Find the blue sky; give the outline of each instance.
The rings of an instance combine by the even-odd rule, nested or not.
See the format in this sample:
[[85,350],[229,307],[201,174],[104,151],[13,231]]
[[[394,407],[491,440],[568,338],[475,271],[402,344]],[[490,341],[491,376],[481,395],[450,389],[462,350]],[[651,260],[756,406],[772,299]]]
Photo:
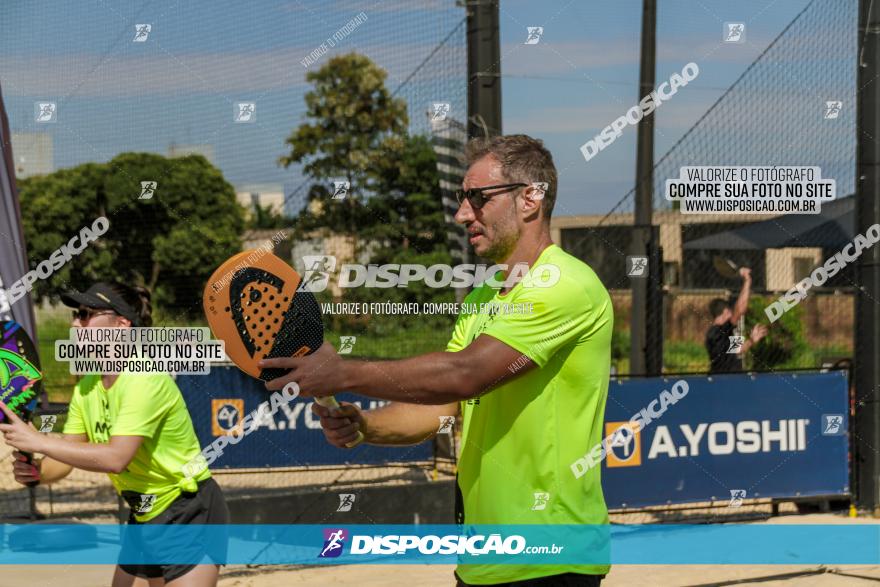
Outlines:
[[[119,152],[134,150],[165,152],[170,144],[212,143],[216,162],[231,183],[282,183],[290,189],[302,181],[296,168],[283,169],[275,162],[284,152],[283,140],[301,120],[305,71],[299,61],[361,11],[368,18],[332,51],[362,50],[389,71],[388,87],[395,88],[465,15],[452,1],[267,1],[258,3],[157,0],[148,3],[102,0],[67,4],[10,0],[0,27],[0,78],[13,131],[46,131],[53,134],[56,167],[109,159]],[[641,0],[621,0],[611,3],[575,0],[501,0],[503,123],[506,134],[523,132],[543,139],[553,154],[561,176],[556,215],[604,213],[634,185],[636,128],[629,126],[615,143],[587,163],[578,148],[639,101],[637,88]],[[659,0],[657,83],[693,60],[700,66],[700,76],[657,110],[656,157],[662,155],[699,117],[806,4],[808,0]],[[464,109],[463,35],[454,35],[452,43],[400,93],[411,100],[411,118],[419,121],[432,101],[449,101],[459,113]],[[58,124],[38,126],[33,120],[33,101],[59,99]],[[256,101],[257,123],[233,124],[234,101]],[[723,22],[746,22],[746,43],[722,43]],[[150,23],[153,28],[146,43],[132,43],[135,23]],[[524,45],[527,26],[544,26],[544,35],[538,45]]]

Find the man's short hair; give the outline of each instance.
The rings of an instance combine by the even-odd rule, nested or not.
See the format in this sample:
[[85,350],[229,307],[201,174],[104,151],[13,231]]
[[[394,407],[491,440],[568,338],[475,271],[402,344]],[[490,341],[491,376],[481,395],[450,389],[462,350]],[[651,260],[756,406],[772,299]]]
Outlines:
[[501,163],[501,172],[506,182],[513,183],[525,183],[544,182],[549,184],[542,201],[543,220],[549,222],[555,203],[557,190],[557,172],[551,154],[543,145],[543,141],[521,134],[516,135],[503,135],[486,138],[475,138],[466,145],[465,153],[468,166],[488,155],[494,156]]
[[709,308],[712,318],[716,318],[721,315],[724,310],[731,308],[730,304],[727,300],[720,298],[714,298],[709,304]]

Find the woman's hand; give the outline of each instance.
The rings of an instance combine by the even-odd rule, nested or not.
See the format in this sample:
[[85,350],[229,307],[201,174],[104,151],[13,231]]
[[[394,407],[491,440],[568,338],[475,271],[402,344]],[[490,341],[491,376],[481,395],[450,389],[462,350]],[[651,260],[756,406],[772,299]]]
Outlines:
[[43,452],[42,450],[46,437],[40,433],[32,426],[28,423],[26,423],[9,409],[3,402],[0,402],[0,409],[5,415],[5,423],[0,424],[0,431],[4,435],[5,443],[23,452]]
[[39,483],[41,480],[41,475],[42,459],[34,459],[32,464],[27,462],[27,458],[20,451],[14,451],[12,456],[16,459],[13,464],[13,470],[15,481],[23,485],[27,485],[35,482]]

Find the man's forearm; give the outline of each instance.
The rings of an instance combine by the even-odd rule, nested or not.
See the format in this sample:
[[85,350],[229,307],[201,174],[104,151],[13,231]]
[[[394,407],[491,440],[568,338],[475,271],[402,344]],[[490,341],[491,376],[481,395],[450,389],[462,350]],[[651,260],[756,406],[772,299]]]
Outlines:
[[420,443],[433,437],[440,428],[441,419],[447,416],[454,416],[458,414],[458,403],[437,406],[429,405],[416,405],[401,403],[392,403],[377,409],[362,412],[365,424],[362,428],[367,443],[379,445],[411,445]]
[[344,390],[379,399],[426,405],[442,405],[460,401],[479,395],[482,390],[478,389],[474,378],[467,371],[466,362],[457,359],[458,353],[446,352],[437,352],[408,359],[389,361],[343,361]]

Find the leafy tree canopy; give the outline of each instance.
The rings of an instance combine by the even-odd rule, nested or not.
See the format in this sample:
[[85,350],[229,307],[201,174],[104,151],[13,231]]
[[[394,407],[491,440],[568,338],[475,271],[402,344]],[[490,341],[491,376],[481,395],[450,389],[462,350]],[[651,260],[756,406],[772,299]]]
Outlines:
[[[304,96],[307,105],[306,120],[289,136],[290,153],[279,160],[283,165],[302,164],[304,174],[313,181],[308,193],[309,206],[296,218],[300,231],[322,229],[336,233],[345,233],[380,245],[374,249],[375,262],[390,262],[400,251],[412,248],[418,254],[432,254],[445,248],[446,240],[435,154],[427,137],[409,135],[406,105],[403,100],[392,98],[385,84],[387,74],[367,57],[353,53],[335,57],[319,70],[308,74],[306,78],[315,87]],[[332,200],[333,181],[347,180],[351,186],[345,199]]]
[[[90,163],[19,181],[24,230],[32,269],[101,215],[110,220],[109,231],[46,280],[36,282],[34,292],[39,300],[47,296],[54,298],[67,288],[84,289],[96,280],[114,280],[147,285],[153,292],[154,304],[174,312],[199,313],[203,287],[213,270],[241,247],[240,235],[244,227],[244,209],[237,203],[234,189],[204,157],[197,155],[171,159],[151,153],[123,153],[105,164]],[[153,198],[141,199],[141,181],[157,182]]]
[[[409,135],[406,102],[392,97],[385,85],[387,74],[367,57],[353,53],[335,57],[319,70],[305,76],[314,88],[305,95],[306,108],[305,121],[286,139],[291,151],[279,160],[282,165],[300,164],[304,175],[312,182],[308,194],[308,205],[296,219],[298,233],[348,234],[355,237],[357,255],[369,250],[371,263],[417,263],[427,265],[450,263],[435,154],[428,137]],[[430,289],[422,284],[411,284],[406,288],[370,289],[357,287],[344,292],[345,299],[353,301],[451,301],[454,297],[451,290]],[[348,181],[350,187],[345,199],[333,199],[334,181]]]

